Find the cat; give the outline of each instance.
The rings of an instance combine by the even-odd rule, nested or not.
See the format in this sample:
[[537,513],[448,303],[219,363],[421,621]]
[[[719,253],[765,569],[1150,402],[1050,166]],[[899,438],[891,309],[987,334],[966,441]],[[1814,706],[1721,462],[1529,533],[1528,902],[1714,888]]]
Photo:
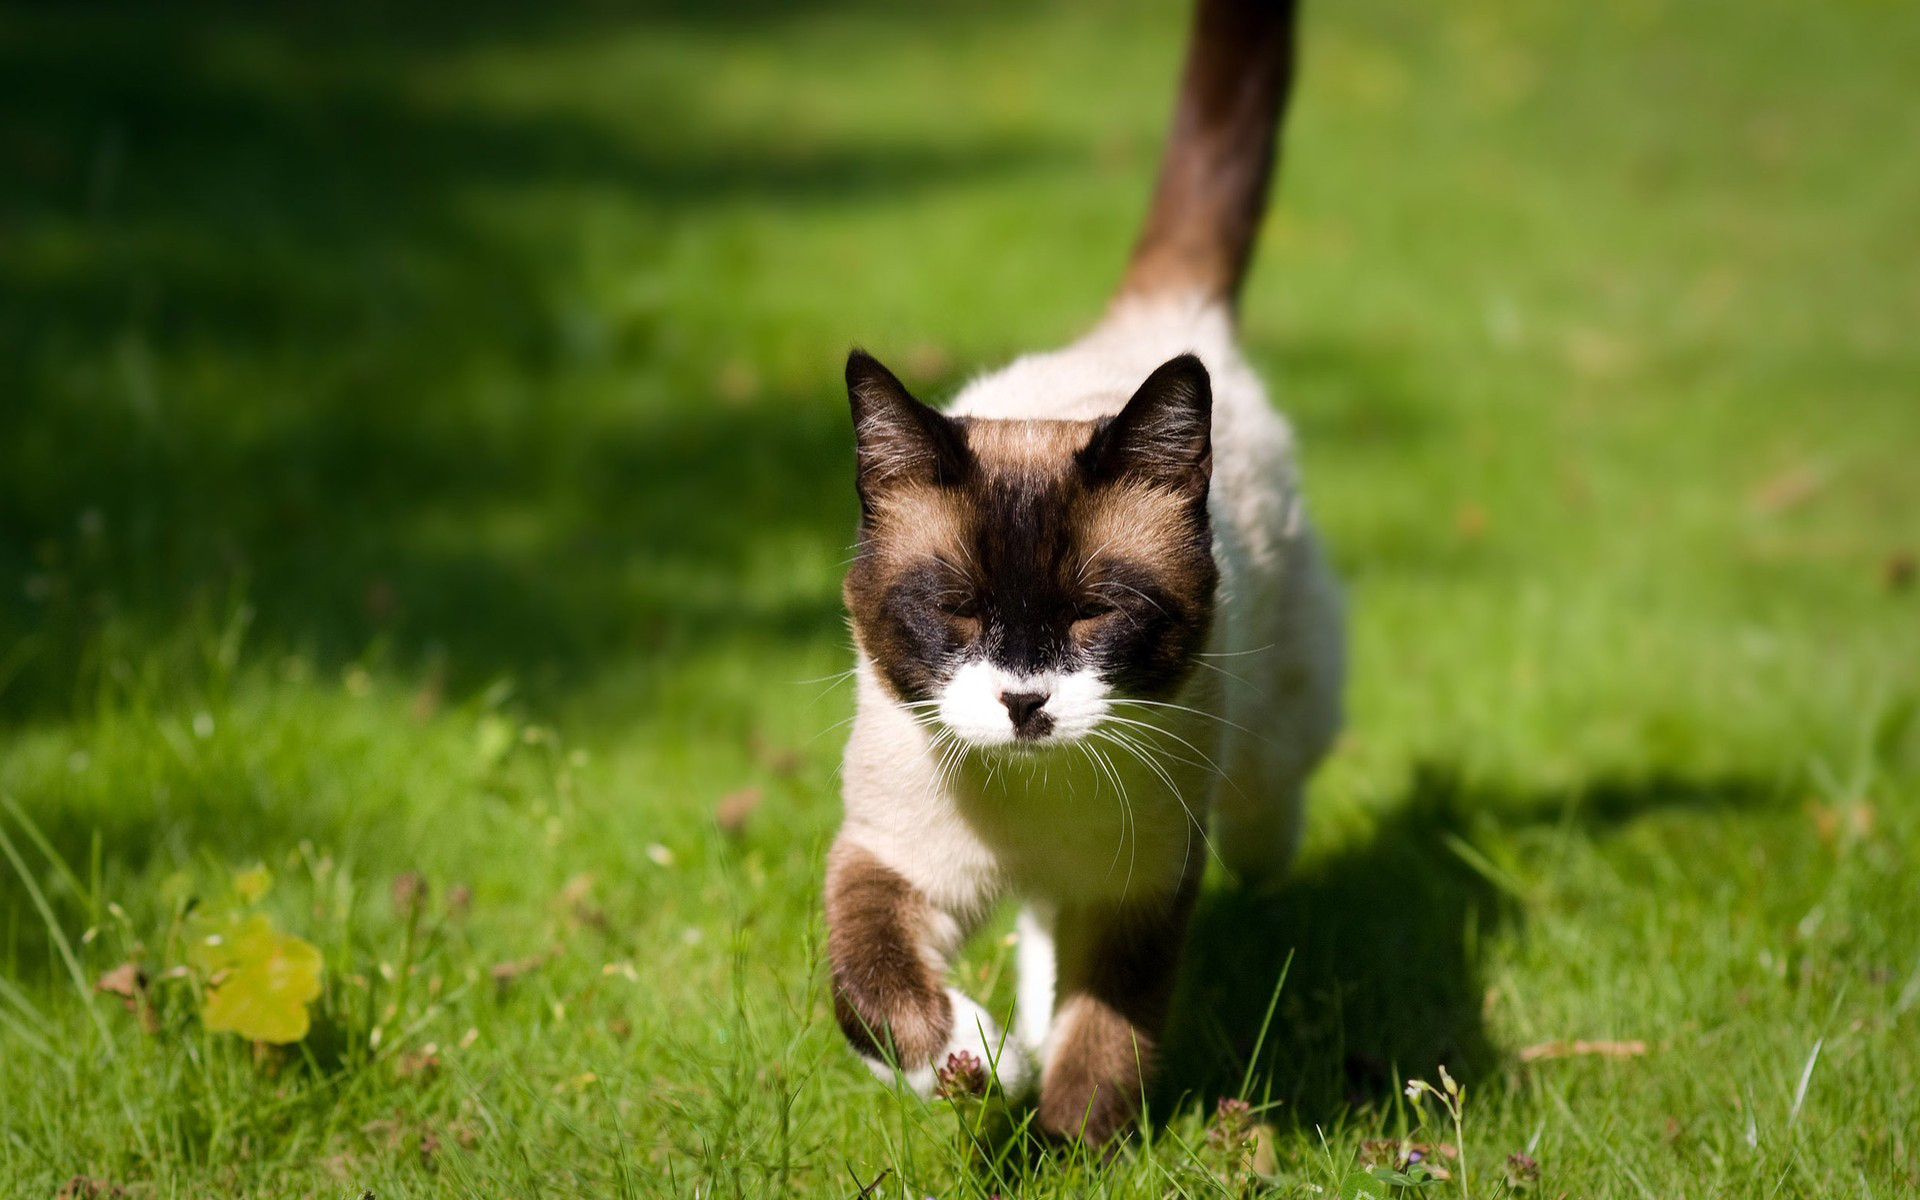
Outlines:
[[[1087,336],[1061,350],[1024,357],[967,385],[943,413],[921,403],[876,359],[856,349],[845,367],[855,431],[859,534],[844,593],[856,645],[857,709],[843,764],[844,823],[827,857],[825,909],[834,1012],[852,1046],[881,1077],[929,1093],[944,1068],[985,1067],[1012,1098],[1037,1089],[1037,1125],[1048,1134],[1100,1146],[1131,1124],[1150,1079],[1197,886],[1210,856],[1248,883],[1283,871],[1298,841],[1303,785],[1341,726],[1344,634],[1340,593],[1306,520],[1290,431],[1234,344],[1235,307],[1264,204],[1293,69],[1294,4],[1248,0],[1199,0],[1167,150],[1143,230],[1111,309]],[[1005,897],[1025,902],[1017,923],[1019,980],[1011,1032],[945,979],[948,958]]]

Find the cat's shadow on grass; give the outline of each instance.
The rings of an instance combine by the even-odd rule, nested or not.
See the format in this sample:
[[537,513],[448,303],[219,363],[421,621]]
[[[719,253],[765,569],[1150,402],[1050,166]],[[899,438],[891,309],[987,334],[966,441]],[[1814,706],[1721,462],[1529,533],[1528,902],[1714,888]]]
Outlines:
[[1490,936],[1525,920],[1524,905],[1511,882],[1472,845],[1476,823],[1587,836],[1661,810],[1755,806],[1771,793],[1760,781],[1736,776],[1696,779],[1666,775],[1596,781],[1579,788],[1523,796],[1473,789],[1443,769],[1416,770],[1407,798],[1382,817],[1371,834],[1330,855],[1306,860],[1287,883],[1265,894],[1227,888],[1209,890],[1197,910],[1167,1038],[1163,1070],[1149,1109],[1160,1120],[1197,1100],[1208,1109],[1222,1096],[1279,1102],[1268,1119],[1304,1127],[1324,1126],[1388,1100],[1407,1077],[1432,1076],[1439,1063],[1463,1079],[1492,1078],[1511,1048],[1491,1044],[1483,1019],[1486,987],[1479,948]]

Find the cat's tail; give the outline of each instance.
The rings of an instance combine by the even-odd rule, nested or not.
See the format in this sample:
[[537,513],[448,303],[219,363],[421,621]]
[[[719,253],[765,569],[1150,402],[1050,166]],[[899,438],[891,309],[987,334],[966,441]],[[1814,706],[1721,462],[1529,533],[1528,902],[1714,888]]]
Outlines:
[[1276,155],[1276,137],[1293,78],[1296,0],[1198,0],[1170,133],[1146,220],[1116,297],[1116,303],[1174,295],[1235,307],[1262,217]]

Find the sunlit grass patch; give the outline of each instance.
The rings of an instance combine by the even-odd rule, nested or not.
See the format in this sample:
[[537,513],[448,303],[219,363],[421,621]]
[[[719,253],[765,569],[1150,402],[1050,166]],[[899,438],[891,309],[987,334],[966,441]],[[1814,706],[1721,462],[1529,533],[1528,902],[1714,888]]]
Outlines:
[[[1480,2],[1436,12],[1372,3],[1309,11],[1301,92],[1243,332],[1303,440],[1310,500],[1349,587],[1355,621],[1351,727],[1316,787],[1303,860],[1279,893],[1204,895],[1148,1120],[1110,1159],[1026,1140],[1023,1115],[897,1097],[875,1086],[834,1028],[818,963],[820,855],[833,829],[849,649],[837,591],[854,515],[839,358],[860,342],[938,398],[980,367],[1072,335],[1097,311],[1139,218],[1171,90],[1180,13],[1148,5],[530,7],[7,9],[0,30],[0,718],[0,1180],[31,1195],[1004,1195],[1896,1195],[1920,1188],[1920,893],[1917,491],[1920,160],[1906,64],[1920,29],[1893,7],[1617,3],[1527,14]],[[318,988],[264,989],[277,1026],[226,1020],[206,1003],[248,970],[307,964],[318,953]],[[1002,1014],[1014,995],[1004,919],[966,953],[962,981]],[[189,942],[258,916],[251,959],[193,958]]]

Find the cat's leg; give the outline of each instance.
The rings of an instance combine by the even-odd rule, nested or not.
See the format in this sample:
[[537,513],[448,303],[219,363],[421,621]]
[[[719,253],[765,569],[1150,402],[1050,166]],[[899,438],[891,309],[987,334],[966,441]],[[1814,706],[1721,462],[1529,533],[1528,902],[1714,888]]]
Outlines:
[[1061,910],[1056,926],[1059,973],[1059,998],[1040,1085],[1039,1124],[1048,1133],[1101,1145],[1135,1118],[1153,1071],[1198,879],[1183,885],[1177,895],[1124,910],[1073,908]]
[[900,1078],[922,1096],[932,1094],[937,1072],[954,1056],[969,1055],[995,1074],[1007,1095],[1020,1095],[1031,1081],[1030,1057],[1017,1039],[1004,1036],[989,1014],[969,997],[944,984],[948,959],[967,933],[964,924],[865,849],[843,837],[829,853],[826,889],[829,957],[836,1019],[855,1050],[882,1081]]
[[1223,778],[1216,790],[1216,844],[1226,866],[1245,884],[1258,886],[1279,880],[1293,861],[1300,839],[1307,781],[1334,742],[1341,724],[1344,669],[1344,622],[1339,591],[1314,540],[1304,533],[1289,545],[1284,587],[1243,639],[1260,648],[1233,662],[1236,677],[1222,689],[1227,724],[1222,739]]
[[1050,907],[1036,904],[1023,908],[1016,923],[1018,980],[1015,1027],[1024,1049],[1037,1059],[1041,1058],[1051,1028],[1054,1009],[1057,974],[1056,950],[1053,933],[1054,915]]

